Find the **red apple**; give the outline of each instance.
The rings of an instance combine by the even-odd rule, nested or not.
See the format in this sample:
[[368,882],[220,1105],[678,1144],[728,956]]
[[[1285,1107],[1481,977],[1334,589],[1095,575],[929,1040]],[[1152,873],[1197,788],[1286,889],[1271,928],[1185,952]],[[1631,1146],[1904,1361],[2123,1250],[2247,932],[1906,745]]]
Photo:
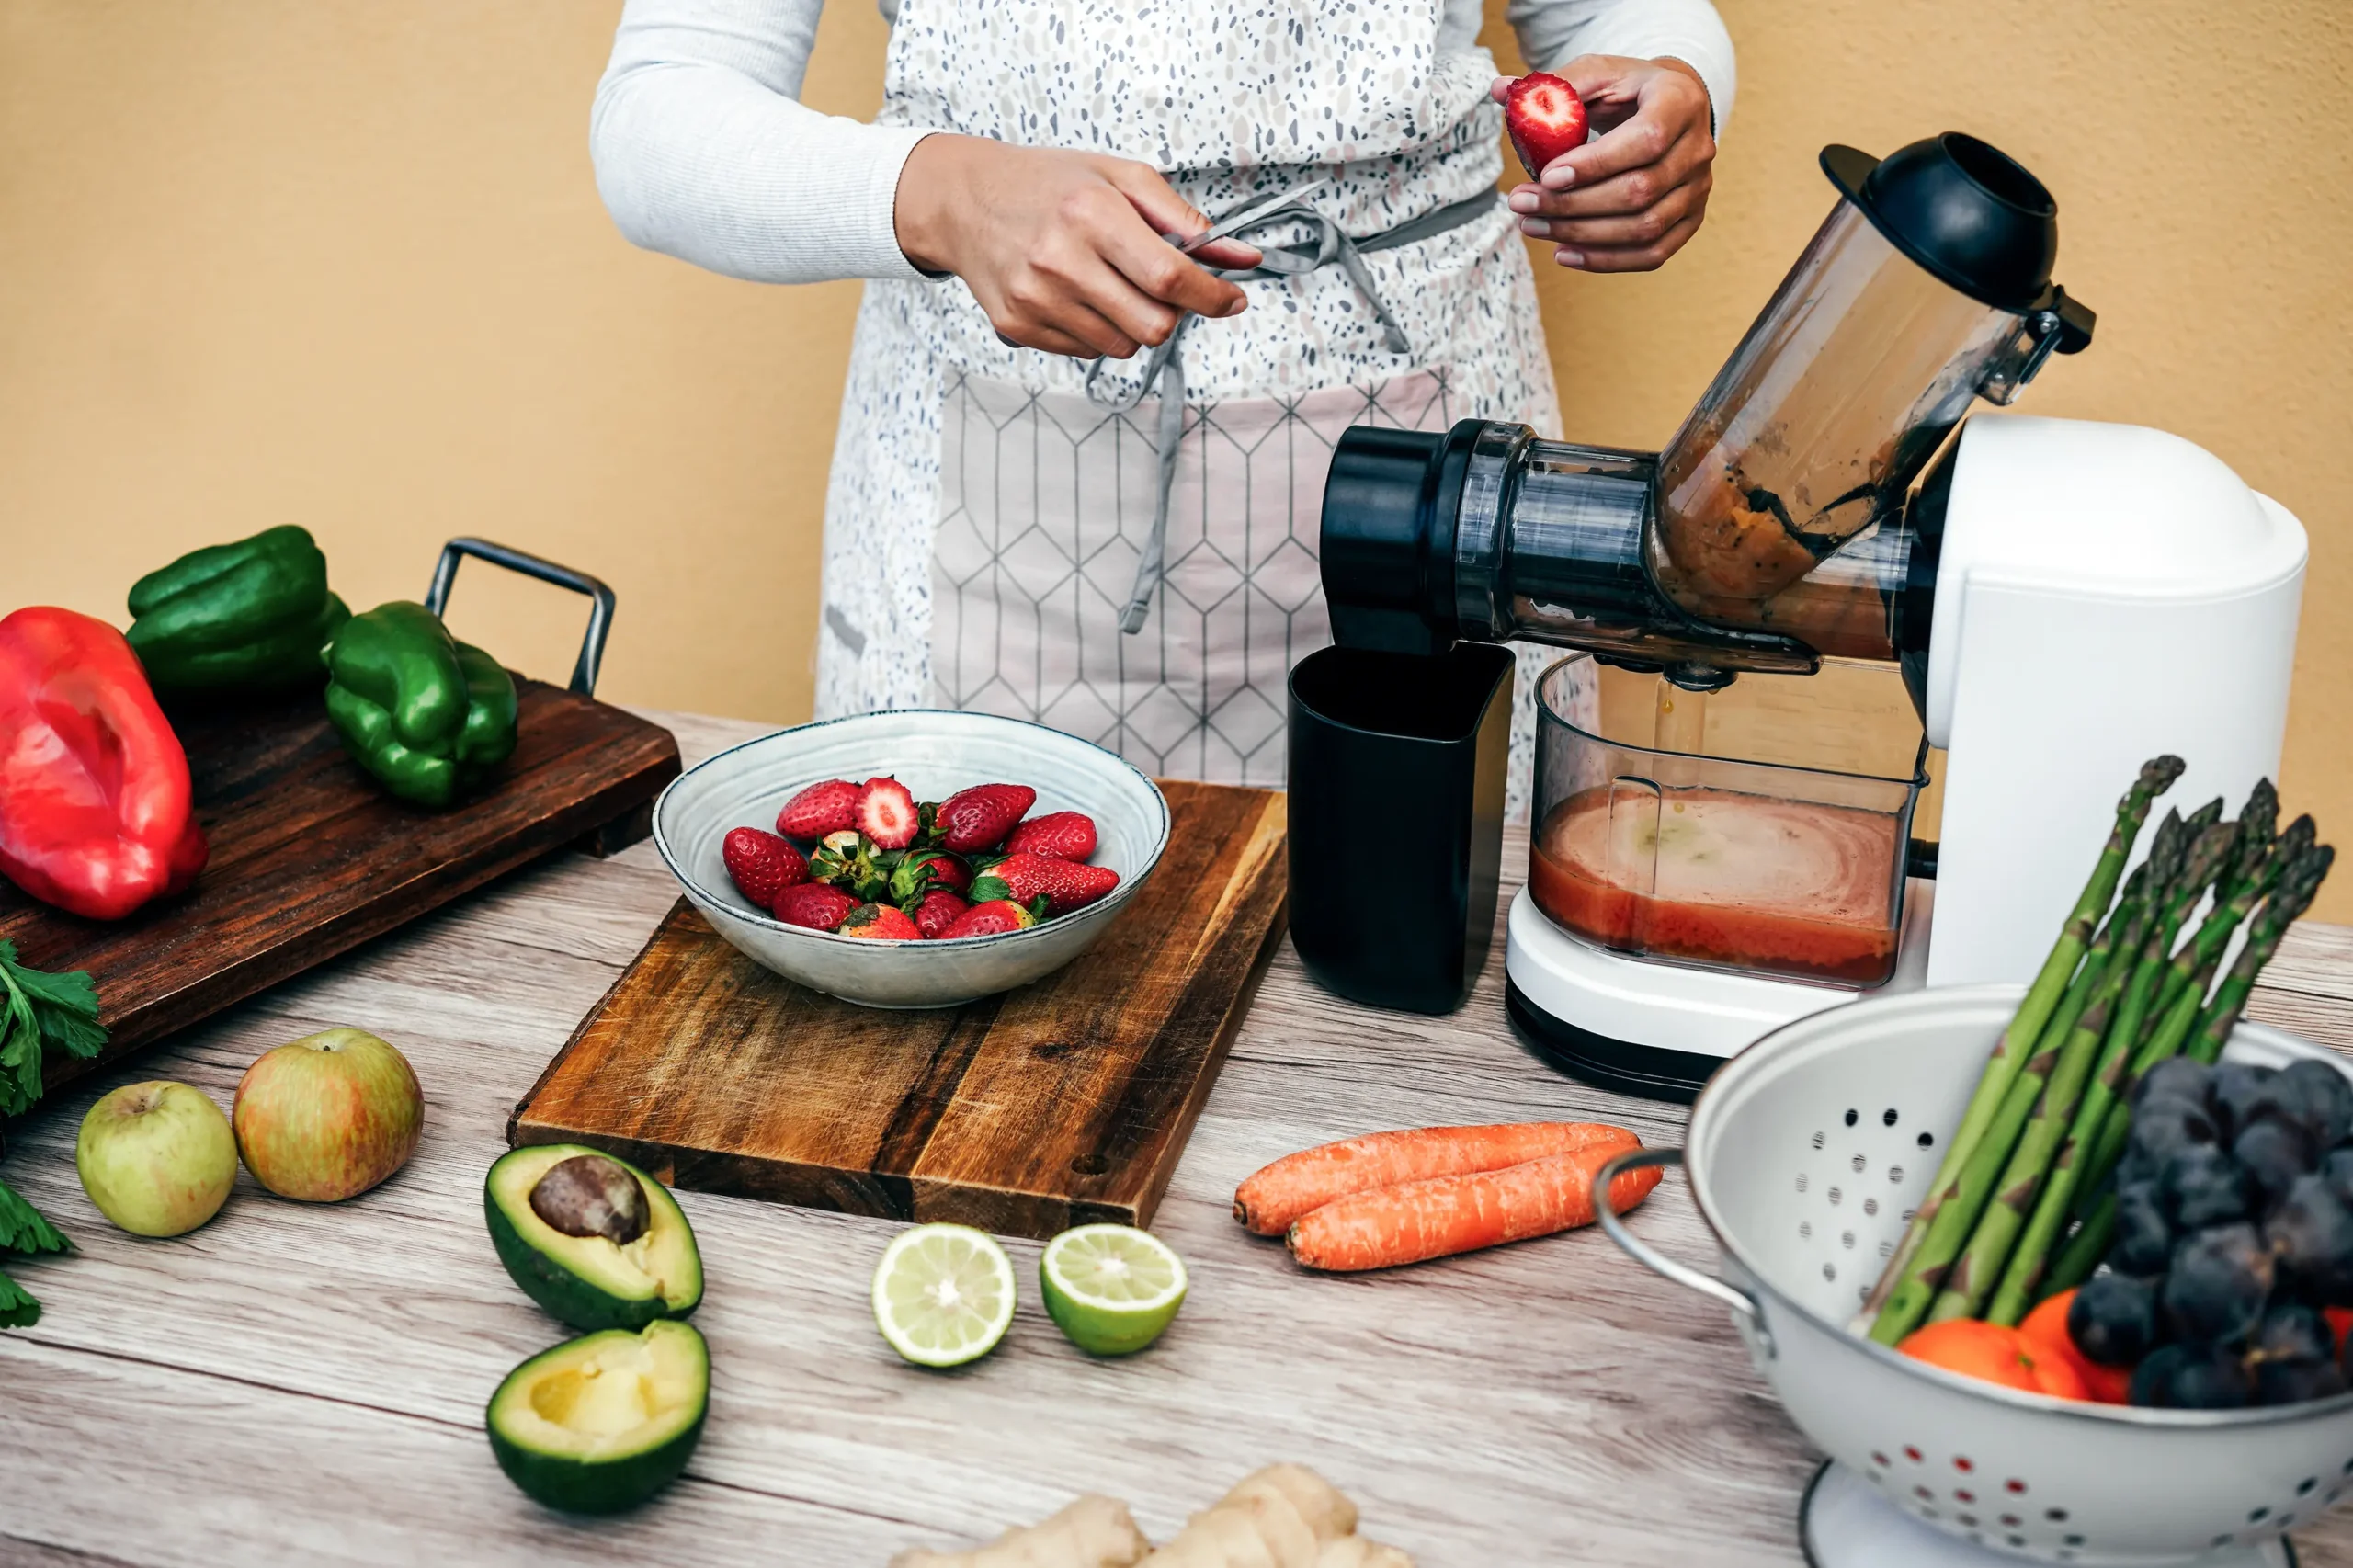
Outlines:
[[256,1178],[274,1194],[309,1201],[335,1201],[358,1195],[381,1182],[406,1163],[420,1135],[425,1108],[417,1081],[405,1058],[387,1041],[362,1030],[338,1027],[280,1046],[260,1056],[246,1072],[236,1092],[233,1119],[238,1152]]

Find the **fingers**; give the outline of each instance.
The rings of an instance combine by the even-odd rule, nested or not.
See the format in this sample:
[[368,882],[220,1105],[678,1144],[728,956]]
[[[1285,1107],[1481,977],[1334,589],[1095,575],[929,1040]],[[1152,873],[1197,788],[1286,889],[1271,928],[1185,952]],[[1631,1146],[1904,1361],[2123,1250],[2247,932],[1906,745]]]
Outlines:
[[1672,224],[1659,239],[1650,244],[1627,246],[1587,248],[1563,246],[1554,253],[1557,264],[1595,274],[1645,271],[1656,269],[1688,242],[1701,223],[1701,213],[1695,212]]
[[[1218,278],[1154,233],[1144,232],[1141,224],[1120,227],[1104,237],[1103,255],[1111,266],[1149,300],[1209,317],[1221,317],[1240,311],[1247,301],[1238,285]],[[1248,251],[1249,260],[1231,265],[1256,266],[1257,254]],[[1142,340],[1155,344],[1167,335],[1165,330],[1157,336],[1145,336]],[[1174,312],[1168,312],[1167,330],[1175,328]],[[1222,244],[1211,244],[1204,252],[1222,249]]]
[[[1158,172],[1142,164],[1124,159],[1104,158],[1097,161],[1108,183],[1124,196],[1155,239],[1165,233],[1191,237],[1212,226],[1210,219],[1183,199]],[[1240,269],[1256,266],[1262,256],[1256,249],[1239,241],[1221,240],[1205,246],[1199,256],[1210,265]],[[1210,308],[1154,290],[1156,296],[1211,316],[1226,313],[1224,309]],[[1240,297],[1234,286],[1209,278],[1208,281]],[[1208,278],[1197,264],[1190,270],[1204,278]],[[1225,300],[1223,294],[1199,296]],[[1162,248],[1174,251],[1163,240]]]
[[[1583,146],[1573,149],[1546,167],[1541,183],[1553,190],[1591,186],[1658,162],[1696,135],[1706,136],[1712,155],[1710,107],[1706,89],[1692,76],[1680,70],[1649,65],[1634,83],[1633,112]],[[1608,116],[1597,106],[1596,123],[1609,125]]]
[[[1709,177],[1715,148],[1712,137],[1703,131],[1686,134],[1655,160],[1592,183],[1558,190],[1547,185],[1524,186],[1513,191],[1508,203],[1520,216],[1553,219],[1597,218],[1630,215],[1648,210],[1672,191],[1699,178]],[[1547,178],[1567,160],[1565,156],[1547,170]]]
[[1577,247],[1640,246],[1658,243],[1678,222],[1702,212],[1712,187],[1712,173],[1703,168],[1641,211],[1589,217],[1521,216],[1518,225],[1525,235]]

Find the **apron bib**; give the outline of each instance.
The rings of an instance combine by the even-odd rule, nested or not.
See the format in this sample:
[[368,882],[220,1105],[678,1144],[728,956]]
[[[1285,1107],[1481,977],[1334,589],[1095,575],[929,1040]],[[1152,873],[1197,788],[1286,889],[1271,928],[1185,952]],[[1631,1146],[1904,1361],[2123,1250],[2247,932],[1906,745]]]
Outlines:
[[1334,443],[1351,424],[1439,430],[1467,415],[1558,426],[1528,265],[1513,218],[1491,194],[1499,170],[1484,52],[1437,59],[1438,0],[1273,0],[1245,14],[1227,0],[1069,0],[1026,6],[978,0],[902,0],[890,53],[882,121],[1114,153],[1151,163],[1212,217],[1322,176],[1313,210],[1248,231],[1252,244],[1293,252],[1292,271],[1245,282],[1250,308],[1236,318],[1188,321],[1173,367],[1157,356],[1094,365],[1004,345],[960,280],[868,285],[829,493],[818,711],[938,705],[1034,720],[1094,741],[1161,775],[1279,787],[1284,778],[1288,668],[1329,640],[1316,558],[1323,485]]

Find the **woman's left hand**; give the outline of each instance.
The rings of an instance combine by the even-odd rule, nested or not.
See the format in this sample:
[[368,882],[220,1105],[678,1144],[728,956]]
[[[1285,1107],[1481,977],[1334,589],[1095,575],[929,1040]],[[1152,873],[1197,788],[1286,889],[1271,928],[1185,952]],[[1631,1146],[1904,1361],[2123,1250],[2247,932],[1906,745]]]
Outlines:
[[[1678,61],[1587,55],[1572,60],[1552,73],[1568,81],[1583,99],[1598,137],[1551,162],[1537,183],[1520,185],[1508,198],[1526,235],[1554,242],[1559,264],[1597,273],[1654,270],[1686,244],[1703,221],[1715,151],[1709,93],[1695,71]],[[1498,78],[1492,92],[1504,102],[1513,78]]]

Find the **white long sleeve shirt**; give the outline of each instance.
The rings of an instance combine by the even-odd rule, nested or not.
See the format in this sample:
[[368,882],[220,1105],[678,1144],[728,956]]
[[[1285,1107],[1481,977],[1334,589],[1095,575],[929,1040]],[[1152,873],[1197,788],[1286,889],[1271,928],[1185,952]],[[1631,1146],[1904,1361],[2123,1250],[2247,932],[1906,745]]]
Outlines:
[[[902,255],[895,237],[894,190],[906,156],[929,130],[872,125],[816,111],[798,102],[824,0],[629,0],[592,109],[591,149],[599,192],[620,231],[632,243],[732,277],[770,283],[922,276]],[[1736,85],[1733,45],[1710,0],[1509,0],[1506,13],[1527,60],[1554,65],[1586,53],[1682,60],[1707,84],[1719,132],[1730,113]],[[1443,55],[1475,49],[1483,0],[1443,0],[1438,51]],[[886,20],[895,20],[898,0],[878,0]]]

